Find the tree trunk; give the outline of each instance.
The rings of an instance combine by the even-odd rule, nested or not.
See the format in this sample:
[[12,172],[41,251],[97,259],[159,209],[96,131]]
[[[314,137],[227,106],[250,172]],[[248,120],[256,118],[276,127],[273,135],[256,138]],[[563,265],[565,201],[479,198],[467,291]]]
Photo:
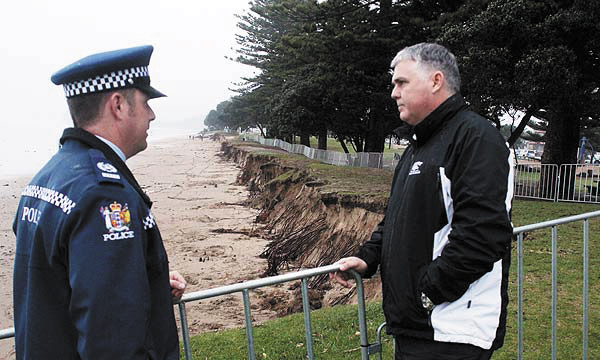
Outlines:
[[302,133],[300,136],[300,141],[301,145],[303,145],[308,147],[312,146],[310,144],[310,134],[306,133]]
[[364,151],[364,140],[362,137],[356,136],[354,138],[353,136],[351,143],[356,153],[359,153]]
[[547,163],[560,165],[565,164],[575,164],[577,159],[577,151],[579,140],[579,119],[573,115],[576,112],[563,111],[560,113],[555,113],[555,118],[550,119],[545,136],[545,141],[544,152],[542,156],[542,163]]
[[529,122],[534,113],[535,113],[539,110],[531,106],[526,112],[524,116],[521,120],[515,131],[511,133],[510,137],[508,138],[507,142],[511,148],[514,144],[519,138],[523,132],[525,128]]
[[385,145],[385,139],[387,134],[385,132],[385,119],[381,110],[380,109],[372,108],[372,113],[368,120],[367,129],[365,136],[364,152],[384,153]]
[[256,125],[260,131],[262,137],[265,138],[266,138],[266,135],[263,128],[260,124],[256,123]]
[[579,139],[579,128],[580,122],[575,111],[571,111],[567,106],[563,106],[556,110],[549,112],[549,118],[547,131],[545,135],[545,140],[544,151],[542,157],[542,164],[557,164],[559,168],[560,179],[546,179],[552,172],[541,172],[541,184],[547,184],[552,185],[542,190],[546,193],[543,195],[553,198],[558,195],[554,193],[556,188],[556,181],[559,181],[566,186],[560,186],[558,198],[571,198],[574,190],[574,186],[567,186],[566,181],[575,181],[574,166],[571,172],[560,171],[561,164],[576,164],[577,160],[577,150]]
[[346,154],[349,154],[349,151],[344,141],[340,139],[338,139],[339,142],[342,148]]
[[327,134],[327,129],[322,129],[319,131],[318,138],[318,149],[323,150],[327,150],[327,139],[328,141]]

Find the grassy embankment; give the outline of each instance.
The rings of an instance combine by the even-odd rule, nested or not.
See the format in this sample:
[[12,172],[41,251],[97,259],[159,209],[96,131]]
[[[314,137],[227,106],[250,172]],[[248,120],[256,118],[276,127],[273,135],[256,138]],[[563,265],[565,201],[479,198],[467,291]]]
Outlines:
[[[525,240],[524,341],[525,359],[547,359],[551,357],[551,336],[552,332],[551,313],[551,228],[528,233]],[[558,226],[558,358],[573,359],[582,358],[582,291],[583,277],[582,222]],[[316,359],[360,359],[360,354],[356,306],[349,305],[312,311],[312,329]],[[302,313],[271,321],[254,328],[256,358],[273,359],[302,359],[307,357]],[[335,167],[319,164],[296,157],[283,156],[284,161],[292,161],[301,166],[307,166],[315,175],[328,180],[328,192],[337,187],[340,191],[368,194],[385,192],[389,186],[389,175],[370,169]],[[244,328],[198,335],[191,340],[195,359],[247,359],[246,341]],[[589,359],[600,358],[600,344],[595,340],[600,337],[600,220],[592,220],[590,232],[590,338]],[[539,202],[515,200],[513,204],[513,219],[515,227],[593,211],[600,209],[599,205]],[[517,293],[516,246],[513,246],[513,260],[509,293],[511,298],[508,317],[507,335],[504,347],[494,355],[493,360],[515,359],[517,352]],[[384,320],[379,303],[369,303],[367,311],[369,342],[374,342],[376,329]],[[392,339],[384,335],[384,359],[392,359]]]

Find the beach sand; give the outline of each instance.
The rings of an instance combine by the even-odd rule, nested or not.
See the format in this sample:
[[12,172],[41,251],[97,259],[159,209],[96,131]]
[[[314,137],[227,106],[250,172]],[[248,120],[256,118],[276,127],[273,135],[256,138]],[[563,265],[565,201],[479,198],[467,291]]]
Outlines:
[[[261,238],[244,235],[255,232],[257,211],[242,205],[249,195],[245,187],[236,185],[235,181],[239,171],[235,164],[220,158],[220,143],[208,140],[192,140],[182,137],[177,139],[161,140],[150,144],[148,149],[129,160],[128,165],[142,187],[154,202],[152,209],[163,238],[172,270],[178,270],[188,281],[187,293],[258,278],[266,270],[266,260],[258,258],[267,242]],[[0,329],[5,329],[13,326],[12,303],[12,275],[15,250],[15,240],[12,230],[12,222],[18,204],[20,193],[31,177],[0,179],[0,201],[2,205],[0,223],[0,281],[3,285],[0,295]],[[188,323],[193,333],[243,326],[244,314],[241,295],[235,294],[186,304]],[[14,359],[14,339],[0,340],[0,359]],[[252,312],[256,322],[275,317],[275,313],[266,307],[261,310],[260,306]],[[253,305],[264,292],[257,291],[253,298]]]

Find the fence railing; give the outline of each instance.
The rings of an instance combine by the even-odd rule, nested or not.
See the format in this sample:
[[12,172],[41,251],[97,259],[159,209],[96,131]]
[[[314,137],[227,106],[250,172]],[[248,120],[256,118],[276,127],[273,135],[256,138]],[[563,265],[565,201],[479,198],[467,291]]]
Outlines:
[[[308,359],[315,359],[313,343],[311,315],[307,278],[338,271],[341,265],[334,264],[326,266],[299,271],[261,279],[252,280],[241,283],[185,294],[176,304],[179,309],[184,355],[186,360],[192,360],[192,353],[189,329],[187,321],[186,303],[233,293],[242,292],[243,296],[248,358],[252,360],[256,359],[250,299],[249,290],[296,280],[301,280],[302,284],[301,288]],[[370,355],[378,353],[382,350],[380,333],[382,328],[378,329],[378,343],[369,344],[366,317],[366,308],[363,282],[361,277],[356,271],[350,270],[356,281],[358,308],[358,318],[360,337],[361,360],[369,359]],[[14,337],[14,328],[0,330],[0,339],[10,338]]]
[[600,177],[600,165],[578,164],[566,164],[559,166],[551,164],[529,163],[521,163],[516,165],[515,170],[515,197],[538,199],[553,201],[593,203],[600,203],[599,181]]
[[590,304],[589,299],[590,295],[589,286],[589,257],[590,219],[600,216],[600,211],[596,211],[579,215],[562,218],[554,220],[515,228],[513,232],[517,237],[517,283],[518,331],[518,359],[523,360],[524,344],[523,340],[524,330],[524,321],[523,317],[524,311],[524,297],[523,293],[524,287],[524,236],[525,232],[547,228],[552,228],[552,346],[552,359],[557,360],[557,327],[558,319],[557,315],[558,297],[558,268],[557,264],[558,254],[558,225],[561,225],[579,221],[583,221],[583,227],[582,231],[583,235],[582,243],[583,251],[583,287],[582,291],[583,295],[583,317],[582,321],[583,341],[583,359],[587,360],[589,355],[589,312]]
[[[185,303],[234,293],[242,292],[243,298],[248,355],[248,359],[256,359],[255,351],[251,310],[249,294],[249,290],[261,287],[269,286],[300,279],[302,283],[302,295],[307,353],[309,359],[314,359],[314,353],[308,287],[308,278],[333,272],[338,271],[340,266],[335,264],[261,279],[252,280],[241,283],[204,290],[184,295],[178,304],[180,315],[182,336],[185,358],[188,360],[192,359],[190,340]],[[369,344],[368,340],[366,316],[366,309],[363,284],[361,276],[351,269],[356,281],[358,308],[358,316],[360,336],[361,360],[369,359],[370,355],[381,351],[381,344]]]
[[[578,164],[568,164],[559,166],[552,164],[542,164],[524,159],[515,165],[515,197],[554,201],[600,203],[599,181],[600,177],[600,165]],[[340,166],[370,167],[394,170],[400,156],[396,154],[384,153],[361,153],[347,154],[334,151],[314,149],[300,144],[293,144],[277,139],[267,139],[254,134],[245,134],[240,137],[247,141],[252,141],[269,146],[277,147],[288,152],[303,155],[309,158],[333,165]]]
[[[525,277],[524,260],[524,233],[551,227],[552,234],[552,360],[557,359],[558,289],[558,226],[583,220],[582,238],[583,256],[583,279],[582,290],[583,298],[582,302],[583,312],[582,324],[583,342],[583,359],[587,360],[589,356],[590,283],[590,219],[600,217],[600,211],[587,213],[514,228],[513,234],[517,236],[517,302],[518,314],[517,345],[518,359],[522,360],[524,351],[524,281]],[[238,292],[243,293],[248,353],[250,359],[256,359],[254,348],[254,342],[250,302],[248,290],[300,279],[302,280],[302,291],[308,358],[314,360],[314,355],[307,278],[337,271],[340,266],[335,264],[322,267],[295,272],[196,292],[184,295],[178,304],[180,315],[182,336],[185,358],[189,360],[192,356],[185,303]],[[371,354],[379,353],[381,358],[381,326],[377,332],[378,341],[374,344],[369,344],[367,330],[365,309],[364,290],[362,280],[358,273],[353,272],[357,286],[359,327],[362,359],[368,359]],[[0,330],[0,339],[14,337],[14,328]]]
[[331,165],[342,166],[381,168],[393,170],[398,162],[399,158],[398,154],[388,153],[381,153],[363,152],[348,154],[334,151],[317,149],[298,144],[291,144],[279,139],[269,139],[253,134],[244,134],[239,137],[243,140],[256,142],[265,145],[279,148],[288,152],[305,156],[311,159],[317,160]]
[[518,197],[536,199],[556,201],[555,196],[556,180],[558,176],[558,166],[554,165],[526,164],[517,164],[515,167],[515,180],[514,195]]
[[6,328],[8,329],[4,329],[0,330],[0,340],[2,339],[11,338],[15,336],[15,332],[14,334],[15,329],[13,328]]

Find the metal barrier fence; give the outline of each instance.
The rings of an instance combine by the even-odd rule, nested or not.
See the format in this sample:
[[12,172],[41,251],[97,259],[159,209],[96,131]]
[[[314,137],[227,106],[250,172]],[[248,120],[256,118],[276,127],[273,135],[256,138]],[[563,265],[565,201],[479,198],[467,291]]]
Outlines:
[[600,211],[596,211],[583,214],[515,228],[513,232],[517,237],[517,281],[518,301],[517,305],[518,309],[518,359],[523,360],[523,330],[524,298],[523,294],[524,284],[524,255],[523,244],[525,232],[547,228],[552,228],[552,344],[552,359],[557,360],[557,333],[558,277],[558,268],[557,264],[558,254],[558,231],[557,226],[578,221],[583,221],[583,301],[583,359],[588,360],[589,342],[589,309],[590,305],[589,298],[590,294],[589,287],[589,246],[590,228],[589,219],[600,216]]
[[543,165],[532,163],[527,163],[523,164],[517,164],[515,167],[515,182],[514,195],[517,197],[555,201],[556,190],[555,192],[556,180],[558,177],[558,166],[554,165]]
[[515,196],[518,197],[554,201],[595,203],[600,203],[600,193],[598,187],[600,175],[600,166],[596,165],[582,164],[569,164],[561,165],[560,168],[556,165],[550,164],[530,163],[526,163],[517,164],[515,168]]
[[0,330],[0,339],[2,339],[11,338],[15,336],[14,331],[16,330],[13,328],[6,328],[8,329],[4,329]]
[[298,144],[291,144],[279,139],[267,139],[257,135],[251,134],[240,135],[241,140],[256,142],[265,145],[279,148],[288,152],[305,156],[308,158],[332,165],[341,166],[368,167],[375,168],[394,169],[399,159],[398,155],[391,153],[366,153],[364,152],[349,154],[333,151],[317,149]]
[[578,164],[574,165],[561,165],[560,169],[560,173],[557,184],[558,185],[557,196],[557,201],[570,201],[592,203],[599,203],[600,199],[598,191],[598,181],[600,174],[600,166],[584,164],[581,165]]
[[[315,276],[331,273],[339,270],[339,265],[335,264],[261,279],[247,281],[241,283],[200,291],[184,295],[178,304],[179,307],[185,358],[188,360],[192,359],[190,341],[185,303],[238,292],[242,292],[243,296],[248,355],[248,359],[256,359],[254,347],[254,341],[251,310],[249,295],[249,290],[291,281],[301,279],[302,283],[302,294],[305,330],[308,358],[314,360],[312,329],[308,291],[308,278]],[[366,309],[363,284],[361,276],[356,272],[351,271],[356,281],[358,304],[358,315],[360,336],[361,360],[369,359],[370,355],[381,351],[381,344],[369,344],[368,339],[366,317]]]
[[[552,164],[542,164],[524,159],[515,165],[515,197],[554,201],[600,203],[600,191],[599,187],[600,171],[600,165],[580,164],[567,164],[559,166]],[[252,141],[265,145],[279,148],[291,153],[299,154],[331,165],[342,166],[368,167],[394,170],[399,158],[399,154],[373,153],[359,153],[349,154],[333,151],[316,149],[297,144],[291,144],[279,139],[268,139],[252,134],[245,134],[240,137],[246,141]]]
[[[517,297],[518,325],[517,342],[518,359],[523,360],[524,344],[524,281],[525,277],[524,264],[524,233],[551,227],[552,234],[552,360],[557,359],[558,287],[558,226],[583,220],[583,290],[583,317],[582,321],[583,343],[583,359],[587,360],[589,356],[589,332],[590,284],[589,268],[590,262],[590,219],[600,217],[600,211],[592,212],[514,228],[513,234],[517,236]],[[339,270],[339,265],[333,265],[261,279],[201,291],[184,295],[178,304],[182,330],[185,359],[192,359],[190,340],[185,303],[238,292],[243,292],[246,329],[249,359],[256,359],[254,348],[254,342],[251,311],[248,291],[260,287],[301,279],[308,358],[314,359],[313,344],[307,278],[332,272]],[[380,360],[382,351],[381,332],[382,326],[378,328],[377,335],[378,341],[374,344],[369,344],[367,332],[364,293],[362,279],[358,273],[353,272],[357,286],[359,327],[362,359],[368,359],[371,354],[380,353]],[[14,328],[0,330],[0,339],[14,337]]]
[[[234,284],[200,291],[184,295],[177,303],[179,310],[185,359],[192,360],[192,353],[190,341],[190,335],[187,320],[186,303],[233,293],[242,292],[243,297],[248,354],[249,359],[256,360],[249,290],[300,279],[302,283],[302,293],[304,320],[308,359],[314,359],[314,352],[307,278],[339,271],[339,265],[334,264],[327,266],[289,273],[281,275]],[[381,333],[381,326],[378,330],[378,342],[370,345],[368,341],[366,314],[366,306],[364,296],[364,288],[361,276],[351,269],[356,281],[360,338],[361,360],[369,359],[370,355],[382,352],[380,331]],[[14,328],[0,330],[0,339],[14,337]]]

